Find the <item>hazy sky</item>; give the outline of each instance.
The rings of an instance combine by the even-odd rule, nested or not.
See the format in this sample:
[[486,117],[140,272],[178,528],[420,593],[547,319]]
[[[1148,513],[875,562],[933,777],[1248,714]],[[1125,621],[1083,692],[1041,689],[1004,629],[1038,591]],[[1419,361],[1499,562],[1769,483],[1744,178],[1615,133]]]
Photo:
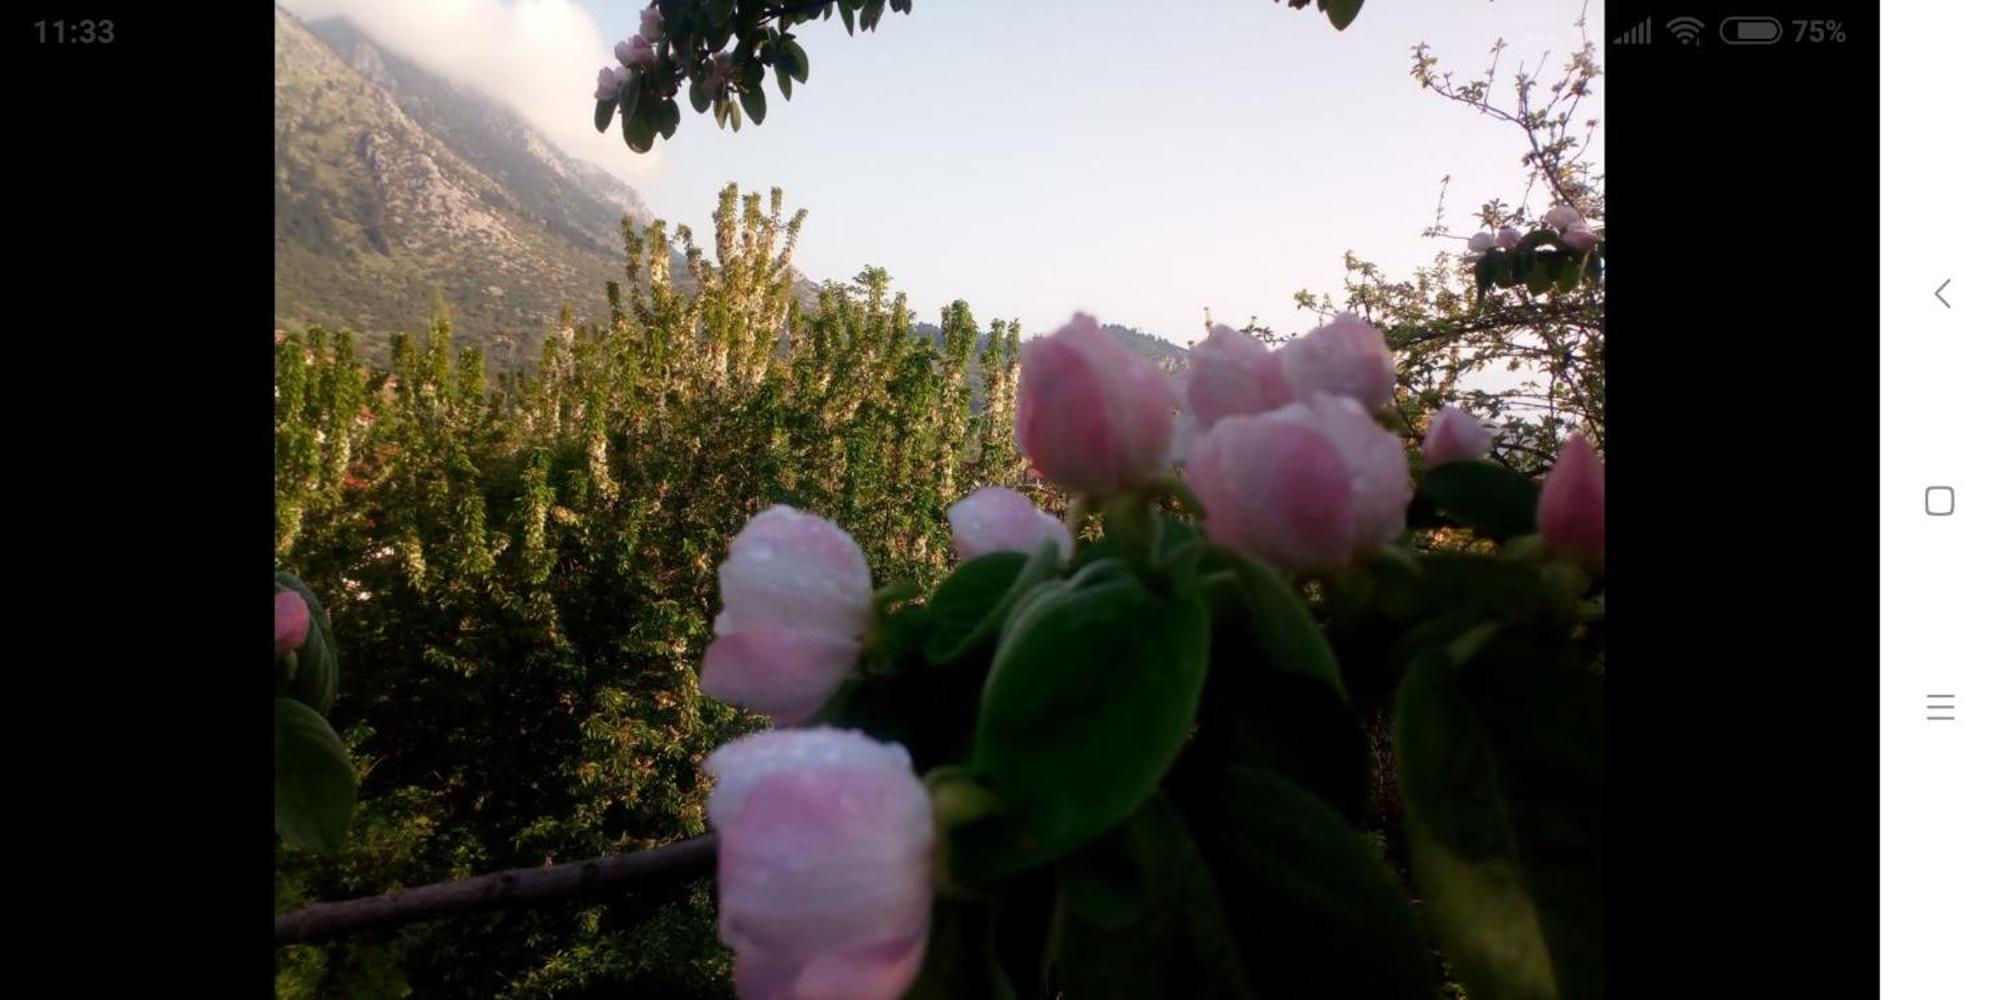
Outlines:
[[[770,84],[767,122],[733,134],[684,108],[680,132],[642,158],[590,127],[595,68],[611,63],[610,45],[636,31],[639,0],[289,0],[283,6],[306,18],[344,12],[386,45],[514,105],[562,146],[628,179],[660,217],[690,224],[705,243],[715,195],[725,183],[784,188],[787,207],[809,210],[796,263],[815,279],[848,279],[865,264],[885,266],[921,316],[934,321],[942,304],[965,297],[979,319],[1019,317],[1028,333],[1045,332],[1079,308],[1184,343],[1200,336],[1204,305],[1222,322],[1239,323],[1254,314],[1283,333],[1304,330],[1310,318],[1290,305],[1297,288],[1338,289],[1343,251],[1351,250],[1399,272],[1450,246],[1418,235],[1433,218],[1442,176],[1452,175],[1445,220],[1463,231],[1486,198],[1518,199],[1523,187],[1518,130],[1422,91],[1409,75],[1411,45],[1428,40],[1445,67],[1468,75],[1485,67],[1493,40],[1507,39],[1501,79],[1550,53],[1546,82],[1578,42],[1581,0],[1377,0],[1343,33],[1317,13],[1270,0],[920,0],[912,15],[886,14],[879,31],[848,38],[837,19],[796,28],[811,58],[811,79],[785,103]],[[1602,12],[1594,4],[1585,17],[1588,36],[1603,44]],[[1582,116],[1601,115],[1601,81]]]

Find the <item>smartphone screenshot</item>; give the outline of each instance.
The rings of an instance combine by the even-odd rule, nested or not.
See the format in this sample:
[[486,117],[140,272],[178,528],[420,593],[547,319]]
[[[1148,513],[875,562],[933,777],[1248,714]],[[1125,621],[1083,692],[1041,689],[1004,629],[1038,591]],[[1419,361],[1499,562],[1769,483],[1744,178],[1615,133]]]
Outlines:
[[[37,981],[219,996],[1511,1000],[1989,996],[1995,922],[2000,465],[1991,400],[2000,353],[1988,50],[2000,33],[1988,5],[1449,0],[277,0],[266,9],[72,3],[16,13],[28,76],[17,119],[16,426],[20,635],[61,640],[22,662],[21,811],[42,933],[84,945],[77,960],[36,962]],[[253,666],[264,576],[273,579],[273,670]]]

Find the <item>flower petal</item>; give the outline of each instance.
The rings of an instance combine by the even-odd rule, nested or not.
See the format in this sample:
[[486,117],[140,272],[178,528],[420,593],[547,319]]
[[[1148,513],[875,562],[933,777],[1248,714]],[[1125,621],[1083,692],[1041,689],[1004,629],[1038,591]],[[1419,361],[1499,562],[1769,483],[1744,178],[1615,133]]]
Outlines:
[[754,516],[731,542],[728,556],[719,569],[722,601],[735,628],[775,625],[816,631],[835,636],[860,636],[866,627],[872,607],[873,594],[866,557],[852,537],[830,521],[779,504]]
[[764,626],[719,634],[704,653],[700,679],[703,693],[720,701],[770,715],[777,726],[792,725],[805,720],[826,703],[857,664],[862,647],[855,639],[777,626]]

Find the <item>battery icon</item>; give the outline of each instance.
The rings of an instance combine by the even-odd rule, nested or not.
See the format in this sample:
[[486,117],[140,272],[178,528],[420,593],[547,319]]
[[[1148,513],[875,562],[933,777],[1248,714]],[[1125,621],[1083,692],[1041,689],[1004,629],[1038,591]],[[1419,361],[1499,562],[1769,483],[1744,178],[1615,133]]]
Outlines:
[[1723,20],[1719,30],[1719,36],[1724,43],[1739,45],[1763,45],[1776,44],[1782,38],[1782,23],[1775,18],[1763,17],[1733,17]]

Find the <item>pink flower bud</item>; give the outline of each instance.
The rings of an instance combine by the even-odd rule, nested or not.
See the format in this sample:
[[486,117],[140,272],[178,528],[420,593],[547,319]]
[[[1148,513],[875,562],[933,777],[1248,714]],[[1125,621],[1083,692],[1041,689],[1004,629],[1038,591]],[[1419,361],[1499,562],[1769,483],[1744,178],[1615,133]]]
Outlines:
[[650,67],[657,64],[657,55],[651,43],[644,36],[636,34],[630,38],[614,45],[614,55],[618,62],[623,65],[638,68]]
[[919,970],[927,942],[935,834],[929,797],[904,748],[850,731],[818,728],[761,732],[729,743],[713,751],[702,768],[717,779],[707,805],[718,840],[719,939],[735,952],[734,982],[742,998],[842,998],[894,1000],[910,986]]
[[1370,413],[1381,408],[1394,396],[1395,368],[1382,333],[1353,313],[1340,313],[1334,321],[1286,344],[1279,353],[1284,376],[1295,398],[1306,401],[1316,393],[1352,398]]
[[754,516],[734,539],[719,570],[722,610],[715,622],[716,638],[704,655],[701,676],[702,691],[719,700],[769,715],[778,726],[801,722],[822,706],[855,666],[872,612],[873,595],[866,557],[850,536],[830,522],[779,504]]
[[1206,339],[1189,351],[1190,367],[1185,395],[1191,412],[1204,427],[1229,416],[1257,413],[1283,406],[1293,398],[1279,356],[1258,340],[1226,326],[1214,326]]
[[1484,458],[1491,448],[1492,434],[1476,418],[1458,408],[1446,407],[1440,409],[1433,417],[1422,446],[1423,456],[1427,467],[1460,461],[1474,461]]
[[1575,209],[1566,205],[1557,205],[1550,208],[1543,217],[1544,224],[1560,233],[1582,222],[1582,215]]
[[1542,485],[1537,511],[1540,534],[1550,550],[1593,562],[1602,558],[1605,544],[1605,472],[1602,462],[1581,434],[1571,437],[1565,444],[1555,464]]
[[1036,507],[1028,497],[1015,491],[999,487],[987,487],[976,491],[951,506],[947,512],[957,555],[964,560],[991,552],[1008,551],[1034,554],[1047,539],[1055,541],[1064,561],[1073,553],[1073,539],[1063,522]]
[[1473,235],[1468,241],[1468,248],[1471,253],[1482,254],[1492,249],[1496,244],[1496,237],[1491,233],[1481,232]]
[[1273,412],[1221,420],[1196,444],[1187,469],[1187,485],[1207,511],[1206,529],[1214,540],[1290,570],[1327,571],[1345,566],[1359,550],[1388,541],[1401,531],[1412,488],[1400,439],[1374,423],[1358,403],[1345,397],[1318,396],[1310,404],[1294,403]]
[[640,35],[648,42],[657,43],[664,36],[661,14],[657,8],[647,7],[640,12]]
[[1599,241],[1598,235],[1585,226],[1579,225],[1563,231],[1562,238],[1564,244],[1570,248],[1579,252],[1586,252],[1595,247]]
[[627,41],[634,57],[634,65],[640,67],[651,67],[657,65],[658,59],[657,53],[652,43],[642,35],[636,34]]
[[1508,227],[1500,230],[1496,237],[1496,244],[1503,249],[1512,250],[1517,246],[1522,238],[1520,231],[1512,227]]
[[280,658],[302,646],[307,636],[310,624],[309,609],[303,597],[296,591],[286,590],[275,595],[275,658]]
[[1371,415],[1351,399],[1321,397],[1311,403],[1314,422],[1339,448],[1351,478],[1357,546],[1372,547],[1393,541],[1405,528],[1407,510],[1415,491],[1402,439],[1379,425]]
[[1172,393],[1164,376],[1153,364],[1129,352],[1089,316],[1079,313],[1064,328],[1023,345],[1016,422],[1016,441],[1040,475],[1070,490],[1101,498],[1143,485],[1163,471],[1172,437]]
[[[630,70],[623,67],[600,69],[594,98],[599,101],[615,100],[618,96],[624,80],[629,78]],[[621,73],[626,74],[622,78]]]

